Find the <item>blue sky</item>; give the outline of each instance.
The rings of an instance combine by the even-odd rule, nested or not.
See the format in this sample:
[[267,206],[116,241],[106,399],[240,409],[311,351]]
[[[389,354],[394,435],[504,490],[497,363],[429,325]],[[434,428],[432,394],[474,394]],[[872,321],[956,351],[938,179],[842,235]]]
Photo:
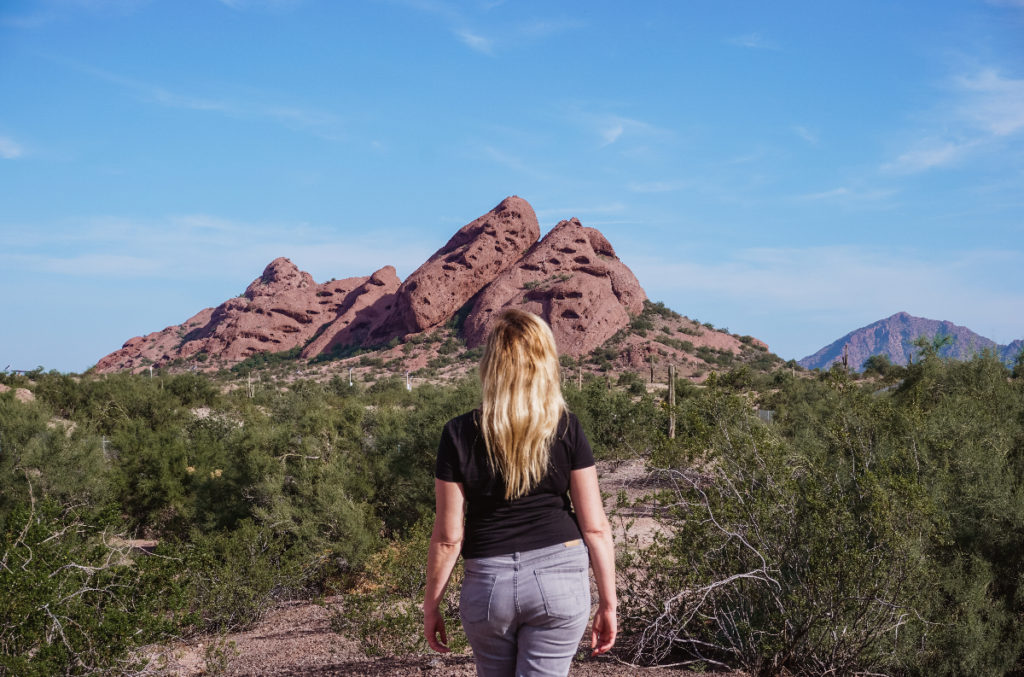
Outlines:
[[544,232],[573,215],[604,233],[651,297],[688,316],[765,340],[781,357],[800,359],[851,330],[899,311],[962,324],[1003,344],[1024,336],[1024,0],[901,2],[637,2],[209,0],[4,0],[0,9],[0,366],[82,371],[131,337],[162,329],[241,292],[275,256],[287,256],[318,281],[360,275],[392,263],[404,279],[458,228],[514,193],[532,202]]

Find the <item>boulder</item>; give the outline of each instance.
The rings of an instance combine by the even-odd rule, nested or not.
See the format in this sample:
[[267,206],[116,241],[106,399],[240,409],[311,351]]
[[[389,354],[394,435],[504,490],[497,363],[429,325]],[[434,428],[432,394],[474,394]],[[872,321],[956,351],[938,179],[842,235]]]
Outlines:
[[21,388],[12,388],[3,384],[0,384],[0,393],[8,392],[12,390],[14,391],[14,398],[20,402],[25,403],[29,403],[35,401],[35,396],[33,392],[27,389]]

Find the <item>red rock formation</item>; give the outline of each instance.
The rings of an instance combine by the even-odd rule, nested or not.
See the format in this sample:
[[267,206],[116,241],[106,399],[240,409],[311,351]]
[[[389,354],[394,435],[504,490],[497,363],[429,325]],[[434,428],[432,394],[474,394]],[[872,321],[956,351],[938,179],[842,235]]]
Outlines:
[[[121,349],[99,360],[96,371],[142,370],[151,365],[215,369],[229,366],[253,355],[303,347],[302,358],[330,355],[346,345],[370,348],[413,333],[448,330],[441,327],[462,309],[469,309],[460,329],[471,348],[483,343],[499,311],[513,306],[534,312],[549,321],[561,353],[577,356],[588,354],[629,324],[632,315],[641,314],[646,296],[634,275],[617,257],[609,241],[597,230],[583,226],[576,219],[561,222],[538,243],[539,227],[533,209],[525,200],[512,196],[461,229],[402,284],[390,265],[370,275],[318,284],[284,257],[271,262],[243,295],[197,313],[185,323],[127,341]],[[633,335],[620,343],[622,367],[642,368],[650,359],[681,362],[701,371],[709,365],[684,353],[705,347],[737,354],[743,351],[739,338],[687,326],[682,328],[664,327],[668,338],[682,331],[673,344]],[[385,354],[409,358],[408,345]],[[425,353],[417,358],[425,364],[431,357]]]
[[406,279],[397,292],[393,312],[372,330],[371,339],[375,342],[382,342],[394,337],[422,331],[445,322],[482,288],[515,263],[539,237],[539,226],[533,209],[526,200],[513,196],[505,199],[492,210],[463,227],[440,249]]
[[[95,368],[100,373],[125,369],[140,371],[152,364],[161,365],[179,358],[194,360],[199,367],[210,369],[232,364],[260,352],[280,352],[304,345],[325,323],[335,319],[345,305],[348,294],[368,282],[369,277],[353,277],[317,285],[309,274],[299,270],[288,258],[278,258],[268,265],[261,276],[252,282],[242,296],[230,299],[214,309],[206,309],[181,325],[175,325],[147,336],[130,339],[122,348],[99,361]],[[201,354],[215,359],[200,358]]]
[[395,293],[401,284],[393,266],[388,265],[377,271],[345,296],[344,300],[337,310],[337,315],[303,350],[302,357],[309,358],[325,353],[329,354],[337,348],[361,343],[373,326],[377,325],[390,314],[394,307]]
[[646,296],[632,272],[617,257],[609,242],[595,229],[583,227],[576,218],[560,223],[518,261],[483,290],[466,319],[463,331],[470,347],[481,344],[485,340],[494,319],[504,309],[514,307],[536,313],[548,321],[552,328],[560,352],[576,356],[590,352],[627,325],[631,314],[640,314]]

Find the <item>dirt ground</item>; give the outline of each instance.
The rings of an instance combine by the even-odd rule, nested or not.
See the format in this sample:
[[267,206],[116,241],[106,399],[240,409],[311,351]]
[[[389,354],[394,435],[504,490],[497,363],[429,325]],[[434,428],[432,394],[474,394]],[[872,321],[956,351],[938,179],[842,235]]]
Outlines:
[[[285,603],[278,606],[252,630],[227,635],[223,638],[199,637],[188,642],[153,649],[150,653],[151,661],[147,674],[188,677],[221,674],[232,677],[273,675],[322,677],[345,676],[403,677],[429,675],[440,677],[471,677],[476,674],[470,654],[452,655],[420,654],[397,657],[367,657],[356,642],[334,632],[330,625],[331,610],[336,600],[328,599],[324,605],[302,602]],[[642,668],[621,663],[613,657],[603,656],[575,661],[569,674],[575,677],[603,677],[633,675],[653,677],[691,677],[698,673],[675,668]],[[741,673],[732,673],[727,677],[742,677]]]
[[[255,676],[377,676],[398,677],[429,675],[440,677],[470,677],[476,675],[471,655],[418,654],[405,656],[371,657],[366,655],[355,640],[334,632],[329,619],[341,598],[329,598],[321,604],[299,601],[279,604],[254,629],[230,634],[222,638],[208,636],[193,638],[187,642],[151,648],[147,655],[150,659],[149,675],[193,677],[198,675]],[[657,487],[639,459],[622,462],[600,462],[598,467],[602,491],[607,495],[606,506],[611,513],[620,493],[633,500],[648,494]],[[643,668],[623,663],[613,655],[590,658],[582,652],[569,673],[575,677],[601,677],[641,675],[645,677],[690,677],[699,674],[677,667]],[[628,523],[630,534],[641,543],[649,542],[661,527],[641,506],[618,511],[612,518],[617,544],[624,543],[623,533]],[[722,677],[744,677],[741,672],[717,673]]]

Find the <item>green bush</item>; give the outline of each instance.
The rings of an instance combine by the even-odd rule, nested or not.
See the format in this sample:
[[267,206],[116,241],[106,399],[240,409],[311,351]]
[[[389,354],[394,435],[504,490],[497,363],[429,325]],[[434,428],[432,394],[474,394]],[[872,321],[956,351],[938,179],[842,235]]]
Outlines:
[[230,532],[206,534],[195,532],[190,541],[179,548],[184,554],[183,565],[188,572],[187,596],[197,632],[216,633],[247,628],[260,620],[277,600],[298,596],[305,582],[305,571],[316,564],[296,555],[288,546],[288,540],[267,527],[245,520]]
[[115,517],[94,515],[48,500],[33,501],[9,514],[0,533],[0,587],[3,591],[3,603],[0,607],[0,674],[47,677],[57,674],[109,674],[133,667],[127,655],[132,648],[165,637],[176,628],[184,597],[174,575],[174,561],[134,555],[120,535]]
[[617,386],[624,388],[631,395],[636,396],[646,394],[646,382],[644,378],[633,372],[622,372],[617,379]]
[[[351,591],[345,597],[341,609],[332,615],[331,626],[336,632],[354,635],[363,650],[370,656],[405,655],[426,650],[426,643],[423,634],[423,616],[421,608],[426,584],[426,562],[432,525],[432,516],[426,516],[410,529],[407,537],[396,542],[373,557]],[[454,571],[443,601],[441,611],[445,618],[449,647],[456,651],[466,648],[467,644],[458,615],[458,593],[462,577],[461,559]]]
[[632,395],[618,388],[609,388],[604,379],[588,379],[580,390],[573,382],[563,385],[563,393],[569,409],[577,415],[592,446],[596,457],[600,459],[616,459],[647,456],[665,444],[667,429],[667,411],[645,392],[636,403]]
[[657,449],[653,460],[671,480],[656,509],[669,528],[665,538],[626,557],[624,614],[637,631],[625,641],[634,659],[736,667],[761,675],[801,675],[878,673],[911,675],[1016,674],[1024,667],[1024,634],[1018,621],[1024,611],[1024,504],[1019,487],[1024,479],[1024,396],[1003,365],[990,354],[968,362],[946,362],[928,350],[896,391],[881,394],[873,384],[860,385],[842,370],[825,373],[817,380],[784,378],[779,392],[767,396],[764,403],[777,412],[771,425],[758,420],[746,399],[730,394],[726,379],[709,379],[707,389],[682,403],[677,443]]
[[[661,469],[665,492],[654,507],[667,529],[653,547],[624,553],[623,646],[636,659],[738,667],[757,674],[883,673],[897,675],[1021,674],[1024,662],[1024,382],[988,353],[968,362],[948,362],[926,341],[918,358],[884,391],[875,376],[859,379],[840,369],[810,374],[794,365],[763,375],[746,354],[731,370],[712,374],[701,387],[676,380],[676,438],[667,439],[668,407],[664,392],[649,396],[637,374],[566,382],[562,390],[601,459],[644,458]],[[2,375],[6,382],[35,390],[31,404],[0,393],[0,672],[43,675],[127,671],[127,652],[141,643],[250,625],[280,599],[342,590],[354,634],[372,651],[406,650],[419,642],[418,612],[429,523],[433,514],[433,461],[443,422],[479,405],[478,380],[408,390],[400,377],[351,386],[343,375],[323,384],[301,379],[278,385],[264,372],[259,389],[225,389],[204,374],[75,376],[39,372],[31,385],[21,376]],[[159,538],[156,556],[143,556],[125,547],[127,534]],[[735,359],[718,351],[703,351],[716,368]],[[756,418],[757,407],[775,411],[771,424]],[[597,358],[616,357],[613,340]]]

